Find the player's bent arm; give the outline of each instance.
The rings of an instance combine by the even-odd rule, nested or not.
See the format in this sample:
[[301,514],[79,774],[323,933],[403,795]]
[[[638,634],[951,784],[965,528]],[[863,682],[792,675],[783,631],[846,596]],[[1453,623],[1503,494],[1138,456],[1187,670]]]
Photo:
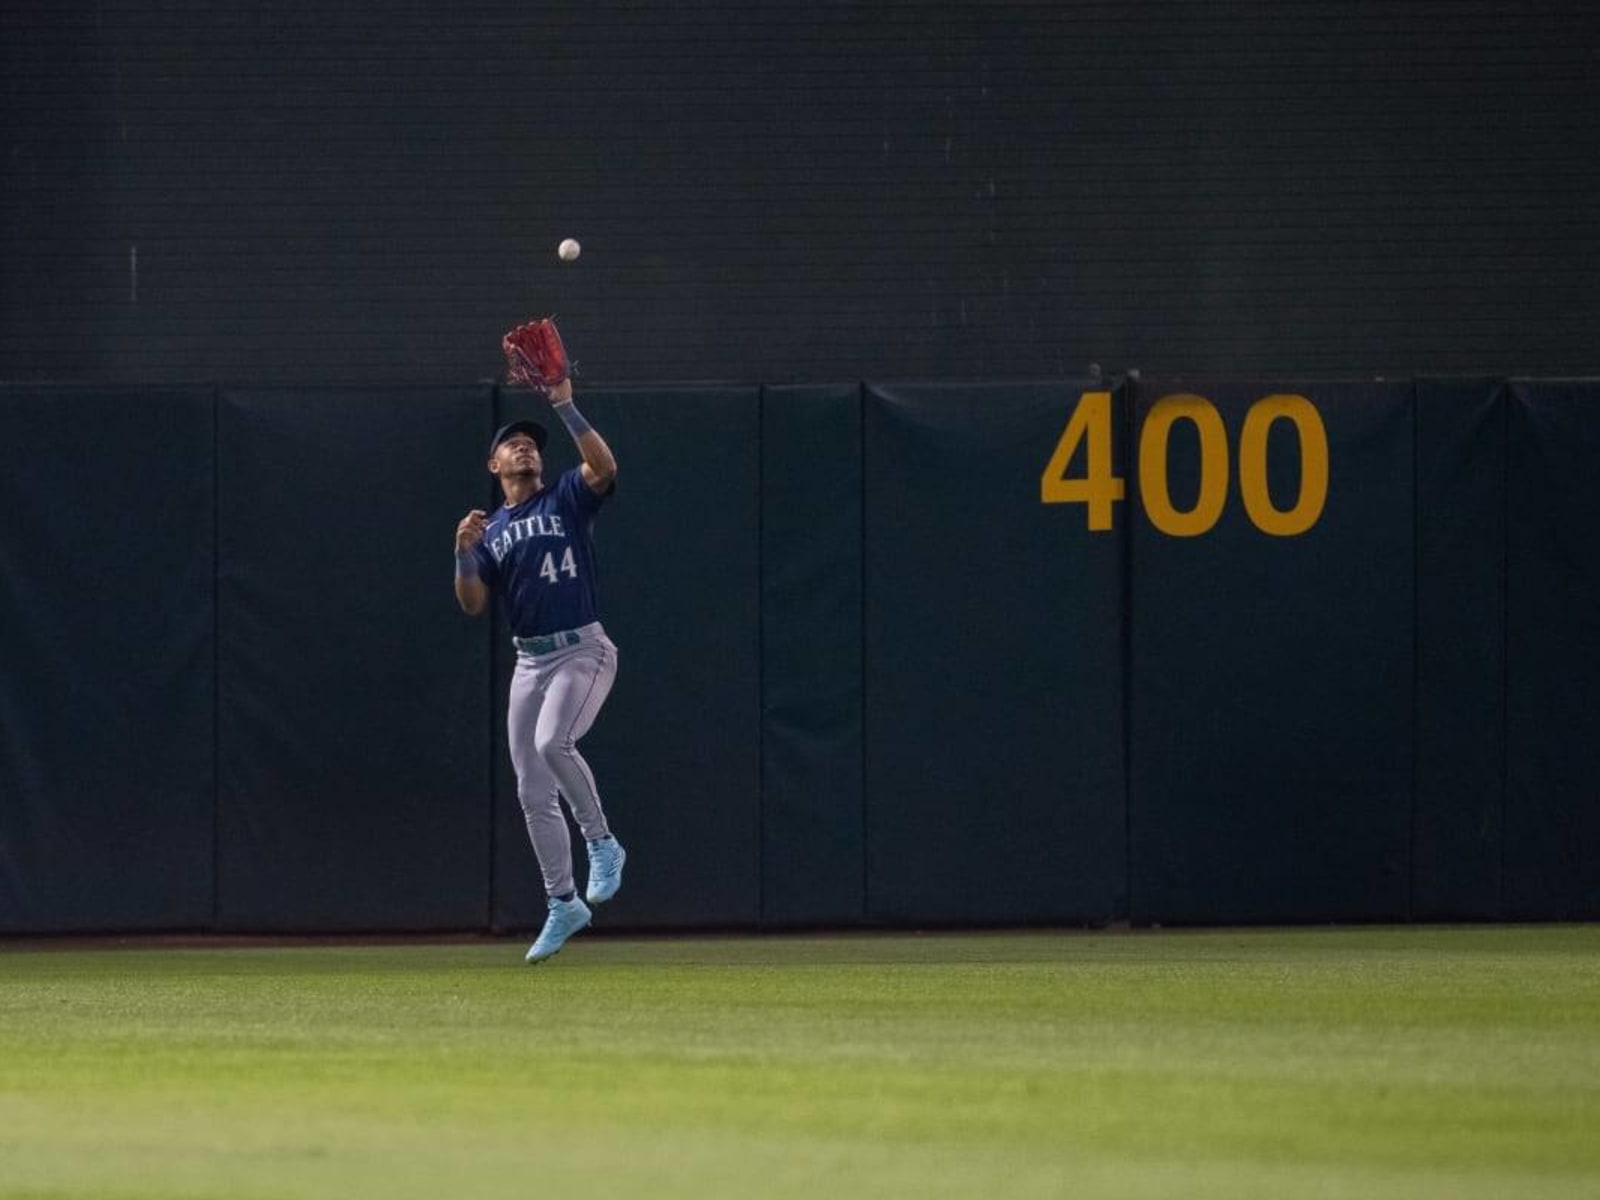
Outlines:
[[583,458],[581,471],[586,484],[595,493],[604,493],[616,478],[617,466],[615,458],[607,443],[589,424],[573,403],[571,381],[566,379],[549,392],[553,410],[569,431]]
[[616,460],[609,447],[600,434],[591,429],[577,442],[584,459],[581,470],[586,484],[594,492],[603,493],[612,485],[617,473]]
[[468,512],[458,524],[454,540],[455,568],[454,586],[457,600],[463,611],[472,616],[481,614],[489,604],[489,589],[480,576],[476,548],[481,543],[487,523],[487,514],[482,510],[475,509]]
[[477,616],[483,613],[489,604],[489,589],[478,577],[466,577],[458,572],[455,578],[455,594],[461,608],[467,615]]

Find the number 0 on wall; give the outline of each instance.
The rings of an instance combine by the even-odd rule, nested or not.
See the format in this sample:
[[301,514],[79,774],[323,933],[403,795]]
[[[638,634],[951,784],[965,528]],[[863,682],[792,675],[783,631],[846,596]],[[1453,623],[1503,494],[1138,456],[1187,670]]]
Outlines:
[[[1230,471],[1228,435],[1216,406],[1203,396],[1176,393],[1159,399],[1146,417],[1137,443],[1140,495],[1146,516],[1157,529],[1173,537],[1194,537],[1208,532],[1220,520],[1226,501]],[[1300,395],[1272,394],[1253,403],[1246,415],[1239,442],[1239,481],[1241,497],[1250,520],[1262,532],[1275,536],[1296,536],[1314,527],[1325,506],[1329,481],[1329,452],[1325,427],[1314,404]],[[1090,531],[1112,529],[1112,503],[1125,497],[1125,481],[1112,474],[1112,398],[1109,392],[1083,392],[1041,478],[1042,503],[1085,503]],[[1270,428],[1280,418],[1290,421],[1297,431],[1301,462],[1299,494],[1292,508],[1280,509],[1273,504],[1267,480],[1267,451]],[[1194,424],[1200,447],[1199,494],[1192,508],[1180,511],[1172,502],[1168,482],[1168,446],[1172,427],[1181,420]],[[1069,479],[1065,474],[1080,442],[1087,442],[1084,476]]]

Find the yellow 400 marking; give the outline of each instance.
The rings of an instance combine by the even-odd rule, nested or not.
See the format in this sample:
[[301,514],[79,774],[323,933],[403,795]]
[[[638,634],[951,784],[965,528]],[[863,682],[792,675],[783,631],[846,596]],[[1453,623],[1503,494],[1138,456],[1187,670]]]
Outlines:
[[[1210,531],[1221,517],[1227,497],[1230,469],[1227,433],[1217,408],[1203,396],[1184,393],[1165,396],[1153,405],[1141,429],[1138,450],[1140,494],[1146,516],[1158,530],[1175,537],[1194,537]],[[1274,394],[1255,401],[1246,414],[1239,441],[1239,486],[1246,513],[1260,531],[1275,536],[1297,536],[1315,525],[1325,507],[1329,478],[1329,453],[1325,427],[1315,406],[1302,395]],[[1109,391],[1083,392],[1041,478],[1042,503],[1084,503],[1090,531],[1107,531],[1113,528],[1113,504],[1125,498],[1125,480],[1112,474],[1112,397]],[[1294,506],[1286,510],[1275,508],[1267,483],[1267,441],[1272,424],[1281,419],[1291,421],[1297,430],[1301,456],[1300,491]],[[1173,505],[1168,484],[1168,446],[1171,429],[1178,421],[1190,421],[1198,432],[1200,449],[1200,488],[1194,507],[1181,511]],[[1081,442],[1086,445],[1085,474],[1068,479],[1066,472]]]

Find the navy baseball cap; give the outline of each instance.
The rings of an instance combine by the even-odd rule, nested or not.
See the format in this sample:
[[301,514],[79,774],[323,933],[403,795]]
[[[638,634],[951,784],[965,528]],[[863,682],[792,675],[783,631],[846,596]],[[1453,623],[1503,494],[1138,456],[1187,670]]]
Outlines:
[[547,429],[538,423],[530,420],[522,420],[512,422],[500,428],[493,437],[489,451],[489,457],[492,458],[500,445],[516,434],[526,434],[532,438],[541,453],[545,447],[548,437]]

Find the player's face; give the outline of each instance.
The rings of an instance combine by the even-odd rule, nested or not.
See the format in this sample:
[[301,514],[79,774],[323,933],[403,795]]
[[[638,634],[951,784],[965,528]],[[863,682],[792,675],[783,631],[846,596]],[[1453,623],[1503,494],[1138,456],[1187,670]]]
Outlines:
[[542,459],[536,443],[527,434],[516,434],[509,438],[498,447],[490,466],[492,472],[503,478],[517,476],[539,476],[542,470]]

